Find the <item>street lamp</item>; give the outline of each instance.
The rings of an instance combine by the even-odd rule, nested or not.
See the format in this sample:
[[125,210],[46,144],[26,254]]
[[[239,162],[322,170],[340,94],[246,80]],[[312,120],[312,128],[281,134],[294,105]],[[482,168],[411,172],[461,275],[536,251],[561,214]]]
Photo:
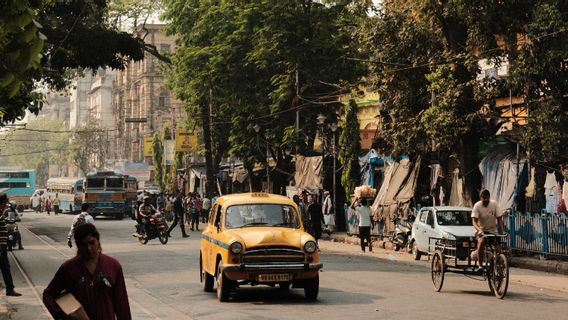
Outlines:
[[[266,140],[266,165],[267,185],[267,192],[270,192],[270,184],[269,165],[269,143],[267,139]],[[260,151],[260,132],[261,128],[260,125],[256,124],[252,127],[257,134],[257,145]]]
[[329,125],[330,130],[331,128],[332,134],[332,144],[333,166],[333,183],[332,187],[333,197],[333,201],[332,205],[333,211],[334,216],[336,217],[336,143],[336,139],[335,132],[336,132],[338,128],[338,124],[334,122]]

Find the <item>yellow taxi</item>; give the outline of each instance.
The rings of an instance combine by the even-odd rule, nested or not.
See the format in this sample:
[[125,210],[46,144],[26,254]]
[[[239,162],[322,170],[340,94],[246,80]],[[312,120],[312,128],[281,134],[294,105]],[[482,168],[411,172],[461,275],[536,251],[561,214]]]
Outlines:
[[210,212],[207,226],[202,233],[200,248],[200,269],[201,281],[206,292],[212,292],[215,284],[218,300],[227,301],[230,293],[242,285],[254,285],[263,284],[271,286],[278,286],[283,290],[288,290],[290,286],[294,288],[304,288],[306,299],[316,300],[319,289],[319,270],[323,267],[319,261],[317,244],[314,238],[304,230],[297,206],[291,199],[278,195],[264,193],[229,194],[218,198]]

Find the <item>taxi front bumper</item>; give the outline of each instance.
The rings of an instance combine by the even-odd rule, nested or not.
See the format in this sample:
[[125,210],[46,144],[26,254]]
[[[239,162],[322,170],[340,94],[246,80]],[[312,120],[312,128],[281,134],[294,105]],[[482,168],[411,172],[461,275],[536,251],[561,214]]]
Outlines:
[[280,263],[276,263],[264,262],[266,263],[252,264],[246,264],[244,263],[232,265],[223,265],[223,271],[229,272],[233,271],[238,272],[287,272],[310,271],[318,270],[323,267],[323,263],[285,263],[287,264]]

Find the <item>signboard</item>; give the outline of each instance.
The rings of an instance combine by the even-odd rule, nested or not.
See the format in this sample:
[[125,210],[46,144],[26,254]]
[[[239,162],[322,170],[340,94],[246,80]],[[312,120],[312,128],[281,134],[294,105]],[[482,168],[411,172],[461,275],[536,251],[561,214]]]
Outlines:
[[174,159],[174,153],[175,141],[173,140],[164,140],[164,160],[166,165],[170,165],[173,163]]
[[139,182],[144,181],[148,181],[150,178],[150,168],[148,164],[143,162],[128,162],[124,163],[122,172],[127,175],[135,177]]
[[175,151],[180,152],[189,152],[196,151],[197,145],[197,134],[193,132],[183,131],[177,131],[176,134],[176,140]]
[[149,137],[144,137],[144,157],[152,157],[152,145],[153,139],[150,135]]

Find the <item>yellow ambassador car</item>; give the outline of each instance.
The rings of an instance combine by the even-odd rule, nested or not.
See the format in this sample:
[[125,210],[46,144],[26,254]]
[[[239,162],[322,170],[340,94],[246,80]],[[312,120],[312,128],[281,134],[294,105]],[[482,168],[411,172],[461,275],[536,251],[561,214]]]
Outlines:
[[248,193],[246,194],[235,194],[219,197],[211,209],[207,226],[201,235],[200,260],[200,272],[205,292],[212,292],[216,281],[217,298],[221,301],[227,301],[231,291],[245,284],[255,285],[262,284],[273,286],[277,285],[285,291],[291,286],[295,288],[304,288],[306,299],[316,300],[319,289],[319,271],[322,267],[318,255],[317,245],[313,237],[304,230],[296,204],[288,197],[264,193]]

